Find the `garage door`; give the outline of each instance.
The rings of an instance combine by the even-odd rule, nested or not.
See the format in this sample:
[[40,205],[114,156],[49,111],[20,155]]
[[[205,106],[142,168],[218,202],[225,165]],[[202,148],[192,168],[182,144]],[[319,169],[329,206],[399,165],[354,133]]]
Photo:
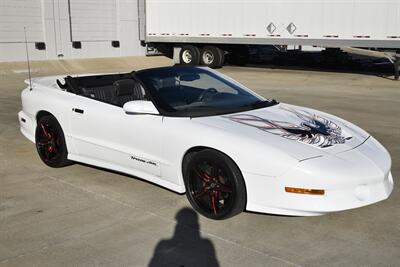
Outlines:
[[41,1],[35,0],[0,0],[0,43],[17,43],[25,41],[24,32],[24,25],[26,28],[28,42],[43,42],[44,38],[41,9]]
[[116,0],[104,0],[100,1],[96,0],[69,0],[71,30],[71,37],[72,41],[101,41],[116,40],[117,25],[116,10]]

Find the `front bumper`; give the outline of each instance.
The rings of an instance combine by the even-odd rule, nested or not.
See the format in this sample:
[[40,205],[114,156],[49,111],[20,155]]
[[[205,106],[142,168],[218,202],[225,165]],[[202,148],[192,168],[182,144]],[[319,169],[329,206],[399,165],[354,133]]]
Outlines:
[[[341,153],[300,162],[281,177],[267,177],[249,173],[243,173],[246,183],[248,200],[247,205],[247,210],[265,213],[300,216],[310,216],[321,215],[326,213],[352,209],[372,204],[387,199],[392,192],[394,184],[392,175],[390,171],[391,161],[389,154],[376,140],[371,137],[362,145],[352,150]],[[300,188],[325,189],[325,195],[312,195],[289,193],[285,191],[285,186]]]

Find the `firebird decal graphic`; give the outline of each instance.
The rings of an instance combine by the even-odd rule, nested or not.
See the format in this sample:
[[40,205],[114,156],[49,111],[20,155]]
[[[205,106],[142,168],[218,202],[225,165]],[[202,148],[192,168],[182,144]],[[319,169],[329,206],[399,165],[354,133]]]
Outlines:
[[292,113],[302,120],[299,126],[288,122],[270,120],[248,114],[233,115],[224,117],[236,122],[256,128],[291,140],[295,140],[320,147],[322,148],[331,146],[335,144],[343,144],[347,140],[351,138],[346,138],[342,136],[342,129],[335,123],[322,117],[303,111],[298,111],[284,106],[279,107],[284,110]]

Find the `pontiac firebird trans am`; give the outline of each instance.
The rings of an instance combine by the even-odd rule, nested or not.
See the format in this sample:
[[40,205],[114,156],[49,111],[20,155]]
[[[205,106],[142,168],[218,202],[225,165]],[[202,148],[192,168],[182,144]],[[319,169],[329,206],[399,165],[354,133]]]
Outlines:
[[28,87],[22,91],[22,110],[18,115],[22,134],[36,144],[37,152],[44,163],[51,167],[62,167],[76,161],[132,175],[186,195],[193,208],[206,217],[214,219],[223,219],[234,216],[244,210],[285,215],[306,216],[318,215],[365,206],[388,198],[393,188],[390,156],[384,147],[364,130],[340,118],[315,110],[281,103],[261,97],[240,84],[211,69],[198,67],[174,66],[120,74],[36,78],[32,80],[32,88]]

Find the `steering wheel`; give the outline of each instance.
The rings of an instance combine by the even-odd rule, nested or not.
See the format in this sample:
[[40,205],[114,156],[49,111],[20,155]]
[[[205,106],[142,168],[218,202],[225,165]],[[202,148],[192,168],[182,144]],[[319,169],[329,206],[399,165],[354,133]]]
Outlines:
[[199,96],[197,100],[198,102],[202,101],[207,97],[215,94],[219,92],[214,88],[210,88],[205,90],[199,95]]

